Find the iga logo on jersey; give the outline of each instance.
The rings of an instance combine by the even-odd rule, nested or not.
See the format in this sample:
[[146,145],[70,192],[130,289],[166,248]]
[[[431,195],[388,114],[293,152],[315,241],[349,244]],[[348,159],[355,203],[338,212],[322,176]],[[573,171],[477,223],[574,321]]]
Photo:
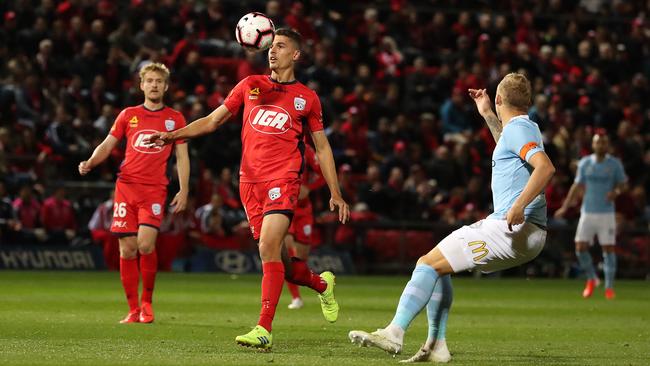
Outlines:
[[253,107],[248,116],[248,122],[252,128],[259,132],[267,134],[282,134],[288,131],[292,126],[292,118],[286,110],[280,107],[273,105],[261,105]]
[[154,133],[159,131],[153,130],[141,130],[134,135],[132,139],[132,146],[136,151],[147,154],[153,154],[161,152],[164,147],[153,144],[146,143],[149,137]]

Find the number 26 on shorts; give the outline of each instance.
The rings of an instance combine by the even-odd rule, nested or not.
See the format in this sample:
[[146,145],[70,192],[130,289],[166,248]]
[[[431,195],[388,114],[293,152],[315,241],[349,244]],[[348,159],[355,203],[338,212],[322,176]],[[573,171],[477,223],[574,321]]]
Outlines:
[[115,201],[114,206],[113,216],[116,217],[122,218],[126,216],[127,211],[126,210],[126,203],[122,202],[120,203],[116,202]]

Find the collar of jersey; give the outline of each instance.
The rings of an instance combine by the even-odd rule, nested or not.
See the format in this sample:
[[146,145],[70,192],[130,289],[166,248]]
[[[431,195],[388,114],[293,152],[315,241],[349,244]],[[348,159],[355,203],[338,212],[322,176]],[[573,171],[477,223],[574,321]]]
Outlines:
[[268,78],[271,82],[284,85],[288,85],[297,83],[297,79],[295,79],[291,81],[285,82],[281,82],[274,79],[269,75]]
[[159,109],[153,110],[149,109],[143,104],[142,103],[142,108],[150,112],[157,112],[162,110],[166,108],[166,106],[164,105]]

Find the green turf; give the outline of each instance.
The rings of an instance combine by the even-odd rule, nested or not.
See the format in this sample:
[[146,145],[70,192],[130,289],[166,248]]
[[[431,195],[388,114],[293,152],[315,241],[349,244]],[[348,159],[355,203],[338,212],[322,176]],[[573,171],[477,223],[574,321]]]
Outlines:
[[[274,327],[274,352],[260,353],[234,345],[234,337],[248,331],[257,321],[259,294],[259,277],[206,274],[159,274],[155,297],[156,323],[120,325],[116,322],[127,313],[118,273],[58,272],[0,272],[0,365],[269,365],[388,365],[410,356],[426,337],[426,319],[424,313],[418,317],[407,334],[404,354],[394,358],[376,349],[358,348],[348,343],[347,332],[352,329],[373,330],[386,324],[391,318],[401,290],[407,279],[403,277],[338,277],[337,295],[342,308],[339,321],[332,325],[323,321],[316,295],[304,290],[307,307],[297,311],[287,310],[288,297],[284,293]],[[601,287],[589,301],[579,297],[582,282],[553,280],[508,280],[460,278],[454,280],[455,297],[449,323],[448,342],[455,365],[650,365],[650,286],[648,282],[618,281],[618,299],[610,302],[604,300]]]

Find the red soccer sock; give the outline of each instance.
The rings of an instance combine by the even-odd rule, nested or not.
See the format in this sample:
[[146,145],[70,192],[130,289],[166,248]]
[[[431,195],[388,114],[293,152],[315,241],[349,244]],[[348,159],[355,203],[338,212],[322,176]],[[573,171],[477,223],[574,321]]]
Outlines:
[[288,281],[286,283],[287,287],[291,293],[292,299],[300,298],[301,297],[300,295],[299,286]]
[[306,286],[313,289],[319,293],[323,293],[327,287],[327,283],[321,279],[320,275],[313,273],[308,267],[306,261],[293,257],[291,260],[292,268],[291,272],[293,277],[289,279],[292,283],[303,286]]
[[283,286],[285,271],[284,266],[282,262],[267,262],[262,264],[263,270],[263,276],[261,290],[261,307],[260,316],[258,324],[263,327],[268,331],[271,332],[272,328],[272,324],[276,309]]
[[131,259],[120,258],[120,276],[125,292],[130,311],[136,310],[139,306],[138,296],[139,278],[138,262],[137,258]]
[[156,273],[157,273],[157,254],[155,250],[149,254],[140,254],[140,269],[142,273],[143,290],[142,295],[142,302],[152,303],[152,297],[154,289]]

